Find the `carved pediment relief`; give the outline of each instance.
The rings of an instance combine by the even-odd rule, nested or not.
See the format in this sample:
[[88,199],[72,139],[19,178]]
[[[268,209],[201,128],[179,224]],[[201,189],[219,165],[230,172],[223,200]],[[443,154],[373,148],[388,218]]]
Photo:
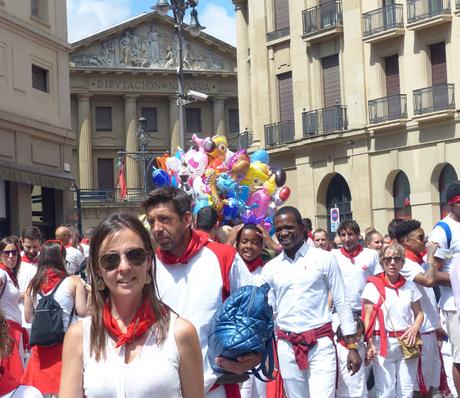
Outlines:
[[[157,70],[175,70],[178,66],[178,47],[177,40],[174,30],[168,30],[163,26],[159,26],[151,23],[131,29],[127,29],[120,34],[103,39],[76,51],[70,55],[71,66],[82,67],[121,69],[139,68]],[[220,54],[215,50],[207,46],[198,39],[190,40],[184,36],[183,49],[184,69],[200,71],[235,71],[236,61],[227,55]]]

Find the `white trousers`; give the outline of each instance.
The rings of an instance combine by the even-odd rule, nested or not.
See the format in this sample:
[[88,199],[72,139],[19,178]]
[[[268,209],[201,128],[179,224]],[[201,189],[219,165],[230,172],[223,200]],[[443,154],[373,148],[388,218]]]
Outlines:
[[317,343],[308,353],[308,368],[304,370],[300,370],[295,359],[294,351],[290,343],[281,339],[278,340],[278,349],[280,372],[284,382],[285,391],[288,398],[335,398],[336,369],[336,357],[335,348],[331,340],[327,336],[319,339]]
[[[422,334],[421,337],[423,342],[421,359],[422,363],[422,371],[424,379],[425,385],[428,390],[432,387],[439,388],[440,382],[441,362],[436,333],[432,333],[430,334]],[[416,392],[421,390],[417,381],[415,388]]]
[[242,383],[240,390],[241,398],[266,398],[266,384],[255,377],[255,376],[251,375],[248,380]]
[[[388,337],[388,343],[387,358],[383,357],[378,354],[374,362],[373,367],[375,382],[375,389],[379,398],[412,398],[415,385],[417,384],[416,378],[418,359],[404,360],[397,338]],[[377,348],[380,348],[380,340],[377,336],[374,341]]]

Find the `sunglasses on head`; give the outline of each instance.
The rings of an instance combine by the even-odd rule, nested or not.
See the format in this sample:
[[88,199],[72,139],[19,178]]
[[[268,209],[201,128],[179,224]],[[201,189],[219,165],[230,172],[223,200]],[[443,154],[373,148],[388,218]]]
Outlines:
[[148,254],[146,250],[142,248],[136,248],[126,251],[123,255],[117,252],[113,252],[107,253],[99,257],[99,263],[101,267],[108,271],[113,270],[117,268],[121,262],[121,258],[124,256],[129,263],[136,266],[140,266],[144,264],[147,259]]
[[14,256],[18,255],[19,251],[14,249],[12,250],[2,250],[0,253],[3,255],[7,256],[11,255]]

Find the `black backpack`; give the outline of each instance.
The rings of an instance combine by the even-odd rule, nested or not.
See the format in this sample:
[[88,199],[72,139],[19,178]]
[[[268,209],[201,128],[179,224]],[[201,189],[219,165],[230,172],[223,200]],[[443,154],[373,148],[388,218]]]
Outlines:
[[[37,345],[42,346],[50,346],[63,341],[65,333],[63,321],[63,311],[61,306],[54,298],[55,293],[65,278],[63,278],[56,286],[50,294],[46,295],[43,294],[39,291],[40,298],[35,309],[30,336],[30,345],[33,346]],[[69,320],[69,325],[73,315],[73,310]]]

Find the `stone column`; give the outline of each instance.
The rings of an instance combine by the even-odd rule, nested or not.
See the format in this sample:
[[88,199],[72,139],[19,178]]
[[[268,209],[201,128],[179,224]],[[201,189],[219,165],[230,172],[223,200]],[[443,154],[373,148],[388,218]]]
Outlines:
[[90,95],[81,94],[78,98],[79,136],[79,142],[78,146],[79,156],[79,189],[93,189],[93,167],[92,144],[91,108],[90,99]]
[[243,131],[246,129],[253,131],[251,96],[250,58],[249,51],[250,53],[248,27],[248,8],[247,1],[241,0],[234,0],[236,13],[237,37],[237,64],[238,86],[238,93],[240,130]]
[[[138,152],[138,146],[136,134],[137,132],[137,119],[136,96],[130,96],[128,95],[124,97],[125,103],[125,118],[126,140],[126,152]],[[126,159],[126,178],[127,188],[141,188],[139,170],[139,165],[135,160],[127,156]]]
[[180,126],[179,117],[179,109],[177,103],[177,97],[175,96],[169,98],[170,102],[169,114],[170,116],[170,123],[171,151],[171,155],[173,155],[177,149],[180,144],[180,134],[179,130]]
[[213,134],[216,134],[226,136],[225,109],[225,105],[224,98],[217,97],[213,99],[213,130],[214,128]]

